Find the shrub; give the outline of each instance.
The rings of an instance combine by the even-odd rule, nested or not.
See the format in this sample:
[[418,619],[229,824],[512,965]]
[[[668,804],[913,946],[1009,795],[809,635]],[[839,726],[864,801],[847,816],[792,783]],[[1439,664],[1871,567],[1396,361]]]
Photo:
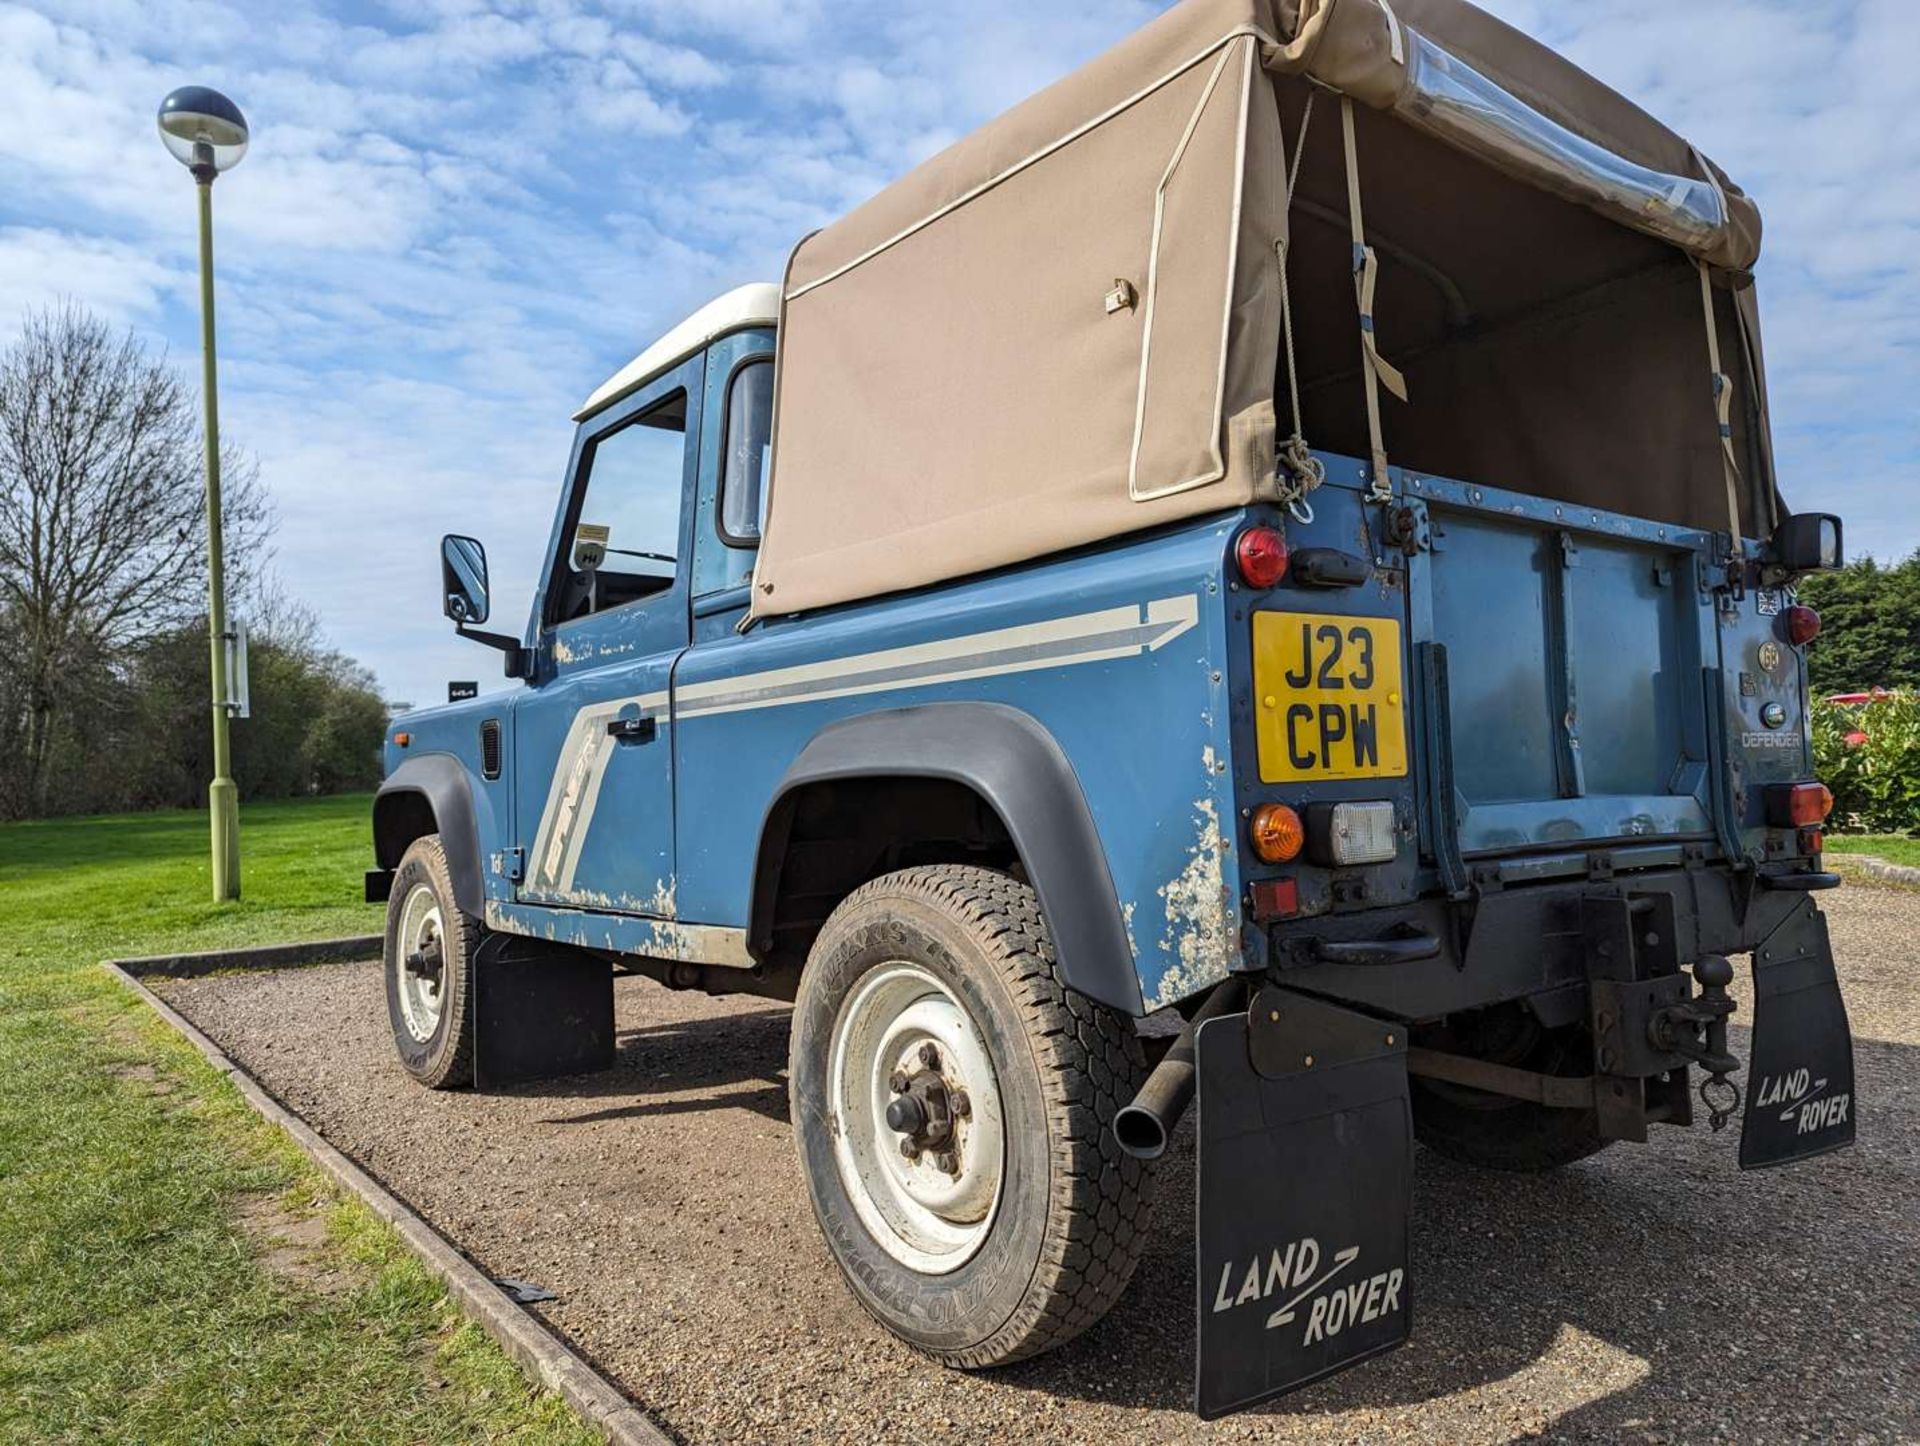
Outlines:
[[1883,833],[1920,832],[1920,693],[1892,693],[1858,705],[1835,705],[1816,698],[1812,705],[1812,737],[1817,776],[1831,789],[1835,800],[1833,828]]

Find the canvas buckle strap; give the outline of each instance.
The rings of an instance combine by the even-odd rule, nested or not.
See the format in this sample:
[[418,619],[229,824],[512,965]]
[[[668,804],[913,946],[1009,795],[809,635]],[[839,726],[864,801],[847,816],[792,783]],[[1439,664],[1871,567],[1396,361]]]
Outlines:
[[1382,502],[1391,497],[1390,475],[1380,412],[1379,389],[1383,384],[1400,402],[1409,400],[1404,376],[1380,355],[1376,342],[1374,304],[1379,265],[1374,250],[1366,244],[1352,99],[1341,97],[1343,136],[1356,296],[1359,315],[1371,459],[1370,498]]
[[1743,555],[1742,530],[1739,505],[1741,475],[1734,447],[1731,414],[1733,391],[1731,378],[1723,371],[1710,272],[1705,263],[1698,263],[1697,269],[1699,273],[1714,402],[1727,498],[1732,557],[1739,560]]

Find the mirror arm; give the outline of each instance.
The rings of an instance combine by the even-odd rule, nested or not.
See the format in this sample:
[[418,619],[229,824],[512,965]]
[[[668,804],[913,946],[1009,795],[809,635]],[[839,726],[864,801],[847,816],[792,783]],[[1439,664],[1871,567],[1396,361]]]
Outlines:
[[520,640],[506,635],[472,629],[456,624],[456,635],[505,653],[505,673],[510,678],[525,678],[525,650]]

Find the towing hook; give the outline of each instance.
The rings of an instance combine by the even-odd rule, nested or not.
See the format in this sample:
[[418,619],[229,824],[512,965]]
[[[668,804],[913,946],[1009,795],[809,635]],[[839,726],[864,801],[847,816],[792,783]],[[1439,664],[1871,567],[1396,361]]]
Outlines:
[[1706,1076],[1699,1088],[1700,1097],[1708,1109],[1711,1128],[1717,1133],[1740,1105],[1740,1092],[1729,1077],[1741,1067],[1728,1045],[1728,1019],[1737,1007],[1728,990],[1735,974],[1731,962],[1723,955],[1704,955],[1692,965],[1693,978],[1700,988],[1698,997],[1655,1011],[1648,1020],[1648,1038],[1655,1048],[1685,1057],[1698,1064]]

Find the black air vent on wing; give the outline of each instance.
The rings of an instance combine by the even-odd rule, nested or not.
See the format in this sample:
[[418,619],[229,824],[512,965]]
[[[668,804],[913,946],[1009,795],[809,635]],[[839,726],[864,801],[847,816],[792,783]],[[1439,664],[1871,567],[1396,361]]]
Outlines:
[[501,729],[499,719],[487,719],[480,724],[480,748],[483,777],[489,780],[499,779],[502,770],[501,749]]

